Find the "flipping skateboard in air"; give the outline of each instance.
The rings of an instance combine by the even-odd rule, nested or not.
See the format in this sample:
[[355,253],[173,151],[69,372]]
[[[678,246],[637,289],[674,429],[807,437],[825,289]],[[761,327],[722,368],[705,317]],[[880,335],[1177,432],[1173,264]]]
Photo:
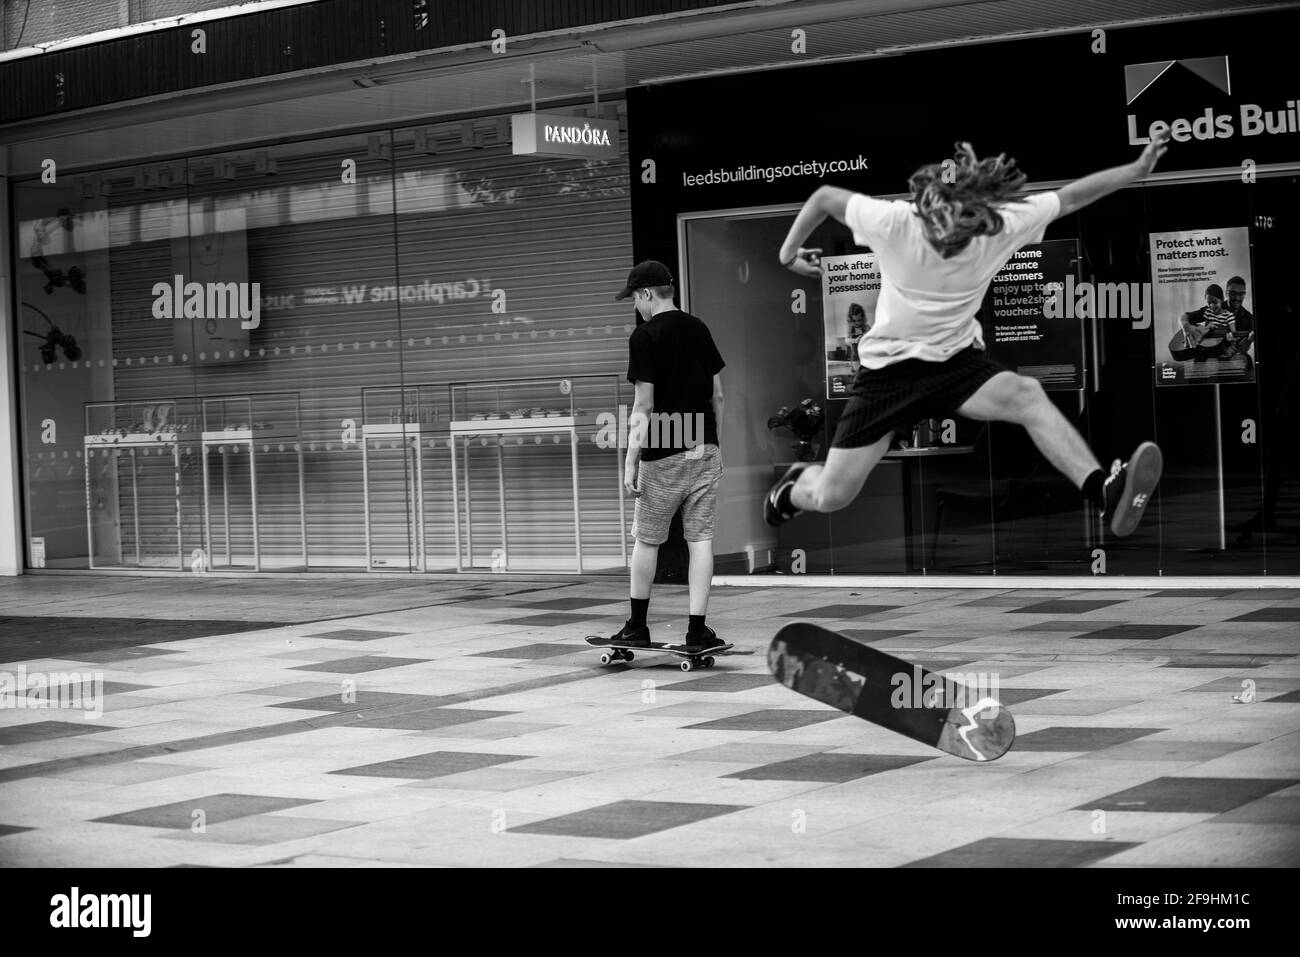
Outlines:
[[1014,718],[997,700],[943,676],[811,623],[795,623],[784,626],[773,639],[768,652],[769,669],[778,681],[797,692],[958,757],[975,761],[993,761],[1009,749],[1015,737]]
[[596,636],[587,636],[585,640],[589,644],[610,649],[601,655],[600,662],[604,665],[619,661],[633,661],[636,651],[652,651],[669,653],[682,658],[680,665],[681,671],[690,672],[697,667],[710,668],[715,665],[715,655],[720,655],[732,649],[735,645],[729,644],[713,647],[703,650],[693,651],[684,646],[653,642],[648,645],[631,645],[611,643],[609,639]]

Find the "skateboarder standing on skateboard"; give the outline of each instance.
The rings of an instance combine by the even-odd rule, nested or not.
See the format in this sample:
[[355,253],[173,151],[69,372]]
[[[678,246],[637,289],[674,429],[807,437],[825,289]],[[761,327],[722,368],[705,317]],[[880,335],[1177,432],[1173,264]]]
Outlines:
[[1042,240],[1046,225],[1150,174],[1167,148],[1169,133],[1155,134],[1136,161],[1089,175],[1053,192],[1022,194],[1026,176],[1004,157],[978,159],[968,143],[959,143],[954,160],[919,168],[910,179],[912,201],[884,201],[823,184],[801,208],[778,254],[782,264],[804,277],[820,277],[820,250],[801,246],[827,215],[851,227],[855,241],[878,254],[882,278],[875,323],[859,342],[861,366],[824,465],[797,463],[773,486],[764,502],[765,520],[775,527],[804,511],[831,512],[849,505],[890,445],[895,430],[910,428],[916,421],[954,412],[973,420],[1013,422],[1025,428],[1042,454],[1096,505],[1114,536],[1128,536],[1136,527],[1162,472],[1162,455],[1155,443],[1142,442],[1127,462],[1116,460],[1107,474],[1080,435],[1052,403],[1038,381],[1006,370],[987,357],[976,313],[994,276],[1020,247]]
[[651,644],[646,617],[660,544],[667,540],[671,521],[680,507],[689,554],[689,622],[684,645],[694,651],[725,645],[705,623],[713,566],[712,546],[718,486],[723,471],[717,433],[723,410],[720,372],[724,365],[707,325],[673,305],[674,279],[665,265],[649,259],[634,266],[616,300],[633,299],[640,321],[629,339],[630,360],[627,378],[635,387],[624,479],[625,490],[635,498],[630,590],[631,618],[609,641],[638,646]]

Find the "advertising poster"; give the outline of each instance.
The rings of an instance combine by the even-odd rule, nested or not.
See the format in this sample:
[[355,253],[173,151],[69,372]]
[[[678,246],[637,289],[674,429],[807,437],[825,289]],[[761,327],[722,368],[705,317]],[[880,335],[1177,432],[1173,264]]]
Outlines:
[[980,315],[989,356],[1016,373],[1038,379],[1047,391],[1076,391],[1084,389],[1084,360],[1083,313],[1066,305],[1064,292],[1074,285],[1077,256],[1075,240],[1053,240],[1025,246],[1018,250],[992,281]]
[[1150,234],[1150,247],[1152,268],[1151,303],[1156,382],[1157,386],[1255,382],[1256,320],[1251,310],[1253,285],[1247,226]]
[[881,279],[875,254],[822,257],[822,291],[827,367],[827,398],[847,398],[851,384],[859,369],[858,343],[863,334],[873,326]]

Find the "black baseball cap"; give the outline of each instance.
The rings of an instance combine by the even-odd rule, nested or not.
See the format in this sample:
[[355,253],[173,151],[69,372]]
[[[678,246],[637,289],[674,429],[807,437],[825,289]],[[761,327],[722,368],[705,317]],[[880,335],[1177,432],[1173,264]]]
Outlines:
[[653,260],[645,260],[638,264],[630,271],[625,288],[616,295],[615,301],[623,300],[632,296],[635,290],[643,288],[670,285],[674,283],[673,275],[663,263]]

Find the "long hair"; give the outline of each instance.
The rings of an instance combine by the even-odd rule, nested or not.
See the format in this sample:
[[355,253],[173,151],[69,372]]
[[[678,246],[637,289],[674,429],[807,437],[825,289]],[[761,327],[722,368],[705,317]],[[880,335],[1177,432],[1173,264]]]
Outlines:
[[909,179],[909,187],[928,242],[946,259],[964,250],[972,238],[982,235],[995,235],[1004,227],[998,206],[1023,199],[1019,192],[1028,176],[1017,169],[1015,161],[1001,154],[994,158],[978,159],[969,142],[958,142],[953,159],[919,168]]

